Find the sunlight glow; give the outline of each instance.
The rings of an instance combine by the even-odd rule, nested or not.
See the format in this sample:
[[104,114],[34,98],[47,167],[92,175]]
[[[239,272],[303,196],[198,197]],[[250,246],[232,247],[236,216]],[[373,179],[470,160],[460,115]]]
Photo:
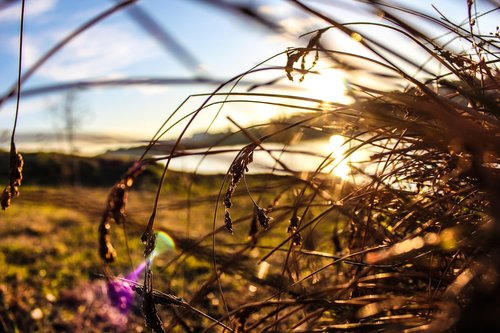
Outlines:
[[330,151],[341,151],[342,155],[345,151],[345,147],[344,149],[342,146],[344,143],[344,137],[340,135],[334,135],[330,137],[328,147]]
[[257,270],[258,268],[257,274],[257,278],[259,279],[263,279],[267,276],[270,266],[269,262],[263,261],[258,265]]
[[350,168],[347,159],[345,159],[345,154],[348,147],[344,144],[345,140],[343,136],[339,135],[332,135],[329,140],[327,148],[328,152],[332,154],[332,158],[334,158],[333,166],[335,166],[331,172],[335,175],[343,179],[347,179],[350,173]]
[[326,70],[321,70],[319,74],[315,74],[311,73],[305,76],[304,81],[299,84],[308,90],[308,96],[314,98],[319,99],[323,101],[347,104],[351,102],[351,99],[346,95],[347,89],[347,85],[345,75],[342,71],[333,69],[324,69]]
[[339,165],[334,168],[333,173],[334,174],[339,177],[345,180],[346,179],[349,177],[350,173],[350,167],[348,166],[346,161],[342,161]]

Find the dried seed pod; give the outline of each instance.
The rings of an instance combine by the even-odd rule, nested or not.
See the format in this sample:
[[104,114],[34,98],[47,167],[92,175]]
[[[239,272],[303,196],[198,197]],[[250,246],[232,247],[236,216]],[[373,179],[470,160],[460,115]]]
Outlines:
[[298,226],[300,219],[295,213],[290,220],[290,223],[287,230],[288,233],[293,234],[292,239],[292,243],[294,246],[298,246],[302,245],[302,237],[298,231]]
[[99,226],[99,255],[105,262],[110,263],[114,261],[117,255],[115,250],[111,243],[110,230],[111,227],[108,219],[104,215]]
[[300,219],[295,213],[290,220],[289,223],[289,225],[287,231],[288,233],[292,233],[296,232],[298,228],[298,224],[300,220]]
[[20,153],[16,153],[12,154],[11,152],[11,166],[10,185],[10,189],[12,197],[17,197],[19,194],[19,186],[21,185],[22,177],[23,179],[22,173],[24,162],[22,155]]
[[297,62],[298,62],[300,58],[304,56],[307,53],[303,50],[291,50],[291,49],[287,51],[287,62],[285,67],[285,71],[288,79],[293,82],[293,78],[292,74],[294,70],[293,65]]
[[147,240],[145,243],[144,255],[145,257],[149,257],[150,255],[154,250],[156,246],[156,235],[153,230],[150,236],[147,236]]
[[109,212],[117,224],[120,224],[125,221],[125,210],[126,204],[128,197],[128,188],[125,183],[121,182],[116,184],[112,191],[110,195],[109,206]]
[[299,234],[301,233],[296,233],[295,235],[294,233],[292,240],[292,244],[295,246],[301,246],[303,243],[303,239],[301,235]]
[[114,261],[117,255],[115,250],[111,243],[110,228],[111,230],[111,222],[114,221],[118,224],[125,223],[125,211],[128,198],[128,194],[130,189],[133,184],[134,180],[145,168],[143,164],[137,161],[132,167],[128,169],[125,175],[115,185],[108,196],[106,205],[99,228],[99,255],[104,261],[109,263]]
[[269,228],[269,222],[271,219],[270,217],[265,214],[269,211],[267,209],[256,206],[255,208],[256,210],[256,216],[259,223],[262,228],[267,229]]
[[112,218],[116,223],[120,224],[125,222],[125,214],[126,206],[128,198],[128,194],[133,184],[135,179],[145,168],[142,163],[136,162],[126,173],[119,182],[117,182],[113,188],[108,196],[106,210],[105,214]]
[[232,234],[233,232],[233,227],[232,220],[230,215],[229,210],[226,209],[224,216],[224,221],[226,229]]
[[231,165],[229,172],[232,177],[231,184],[229,185],[235,186],[241,179],[244,173],[248,171],[248,165],[253,162],[253,153],[256,147],[256,143],[252,143],[242,148]]
[[[318,32],[312,35],[311,39],[310,39],[306,49],[289,49],[286,54],[287,54],[287,62],[285,67],[285,71],[288,79],[293,82],[293,78],[292,74],[294,70],[293,65],[300,60],[300,67],[302,71],[302,74],[299,80],[300,83],[304,80],[306,72],[314,68],[319,60],[319,53],[317,49],[319,46],[319,42],[322,35],[328,28],[318,30]],[[310,67],[306,69],[306,58],[312,48],[316,48],[315,55],[312,63]]]
[[228,192],[230,191],[226,192],[223,203],[224,203],[225,208],[229,209],[229,207],[230,209],[232,205],[231,196],[232,192]]
[[258,231],[258,223],[262,228],[267,229],[269,226],[269,221],[272,219],[266,215],[268,211],[268,209],[262,208],[255,204],[254,207],[254,212],[253,217],[251,221],[249,233],[249,237],[251,240],[251,244],[255,245],[257,241],[256,235]]
[[235,190],[237,185],[241,179],[248,170],[248,166],[253,160],[253,152],[256,147],[256,143],[252,143],[242,148],[232,163],[228,173],[231,175],[231,180],[228,186],[223,202],[225,209],[225,222],[226,228],[229,232],[233,233],[231,218],[229,214],[229,210],[232,206],[232,196]]
[[10,206],[12,198],[19,196],[19,187],[23,178],[22,173],[24,162],[22,155],[16,151],[15,144],[12,143],[11,147],[10,156],[10,172],[9,181],[8,185],[4,189],[0,201],[1,206],[3,210]]
[[11,196],[10,187],[8,184],[3,191],[2,193],[1,200],[1,206],[3,210],[10,206],[11,202]]

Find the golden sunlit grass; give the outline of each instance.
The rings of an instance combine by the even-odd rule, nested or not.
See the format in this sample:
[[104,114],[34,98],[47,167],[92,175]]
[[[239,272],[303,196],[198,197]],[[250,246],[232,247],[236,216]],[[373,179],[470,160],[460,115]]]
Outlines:
[[[321,41],[327,29],[310,33],[307,47],[287,50],[286,77],[311,91],[311,97],[257,93],[245,102],[280,106],[291,111],[303,110],[303,114],[274,122],[268,132],[263,125],[251,130],[231,120],[249,140],[231,164],[214,212],[213,235],[204,239],[212,249],[212,285],[219,300],[217,306],[221,320],[227,320],[237,332],[254,331],[403,331],[436,332],[480,326],[487,330],[496,325],[495,320],[479,322],[470,317],[471,309],[480,305],[472,299],[490,297],[481,288],[498,291],[492,282],[498,268],[491,259],[499,256],[495,248],[481,246],[482,241],[495,243],[497,211],[490,205],[499,195],[492,185],[498,182],[498,170],[485,162],[485,156],[496,162],[498,158],[497,135],[498,71],[479,60],[486,56],[495,64],[496,42],[454,28],[443,20],[440,24],[463,41],[481,40],[483,46],[474,57],[453,53],[443,45],[421,33],[382,6],[372,5],[389,23],[383,27],[404,33],[448,71],[444,75],[424,66],[420,70],[435,75],[423,82],[393,59],[412,64],[407,55],[339,23],[299,1],[293,1],[300,8],[346,34],[377,57],[371,57],[325,48]],[[256,189],[245,181],[246,175],[259,162],[253,153],[258,150],[265,151],[276,161],[269,171],[286,175],[299,182],[284,187]],[[325,148],[318,147],[315,152],[323,156],[315,171],[304,172],[305,162],[288,160],[285,156],[292,151],[298,141],[316,136],[329,140]],[[348,90],[338,70],[372,73],[375,67],[383,69],[375,75],[376,87],[368,87],[351,76]],[[313,73],[321,58],[331,60],[333,69],[328,73]],[[248,200],[256,209],[235,214],[232,207]],[[266,278],[259,278],[263,273],[246,267],[252,264],[268,263]],[[265,147],[273,139],[285,143],[280,154]],[[384,91],[378,87],[402,84],[409,85],[396,91]],[[226,96],[226,104],[237,94],[237,82]],[[248,194],[237,200],[231,197],[236,190]],[[211,96],[192,115],[193,119],[210,101]],[[245,284],[249,284],[247,297],[240,299]],[[154,212],[146,230],[149,234],[154,223]],[[223,235],[222,221],[233,236]],[[482,273],[490,277],[480,282]],[[434,24],[433,18],[421,16]],[[173,317],[170,326],[179,322]],[[248,242],[241,237],[248,233]],[[496,311],[494,306],[484,310]],[[150,237],[147,246],[154,244]],[[238,287],[231,283],[236,278]]]

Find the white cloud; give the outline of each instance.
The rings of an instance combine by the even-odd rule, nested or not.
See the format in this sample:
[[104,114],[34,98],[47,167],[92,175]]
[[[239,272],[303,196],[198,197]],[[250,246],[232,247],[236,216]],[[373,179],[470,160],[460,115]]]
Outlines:
[[281,17],[289,15],[293,12],[294,8],[294,7],[287,3],[277,3],[273,4],[266,4],[259,6],[257,10],[261,13],[267,15],[277,16],[281,16]]
[[296,8],[287,3],[276,3],[272,4],[261,5],[257,10],[261,13],[268,16],[278,23],[288,32],[294,35],[299,35],[317,28],[322,25],[326,25],[320,19],[315,17],[306,15]]
[[145,86],[139,86],[135,88],[135,91],[143,95],[150,96],[163,94],[169,91],[169,87],[163,86],[143,85]]
[[[29,114],[46,111],[52,109],[57,105],[57,101],[55,99],[39,98],[35,98],[33,99],[21,99],[19,111],[20,117]],[[8,119],[12,118],[12,122],[15,114],[16,104],[15,99],[11,99],[4,105],[0,111],[0,119]],[[7,122],[11,120],[5,120]]]
[[304,33],[312,31],[320,27],[324,27],[324,24],[322,24],[322,21],[315,17],[291,17],[280,20],[279,19],[279,23],[285,30],[294,35],[300,35]]
[[[23,54],[22,59],[24,68],[31,66],[41,56],[42,46],[41,40],[32,36],[26,36],[26,34],[23,38]],[[19,47],[19,39],[16,35],[8,39],[7,43],[9,52],[16,57],[16,62],[18,57]]]
[[[74,39],[38,70],[36,74],[57,81],[65,81],[96,77],[107,76],[117,72],[126,67],[161,55],[161,51],[151,39],[144,38],[125,24],[107,24],[95,26]],[[51,36],[28,36],[26,45],[30,45],[29,54],[25,54],[27,65],[34,60],[30,55],[41,55],[42,46],[53,45],[66,34],[59,31],[52,31]]]
[[[25,19],[29,18],[32,19],[45,13],[49,11],[55,7],[57,3],[57,0],[32,0],[26,2],[25,7]],[[4,10],[0,11],[0,22],[9,22],[16,21],[20,19],[20,1],[17,3],[12,5]]]

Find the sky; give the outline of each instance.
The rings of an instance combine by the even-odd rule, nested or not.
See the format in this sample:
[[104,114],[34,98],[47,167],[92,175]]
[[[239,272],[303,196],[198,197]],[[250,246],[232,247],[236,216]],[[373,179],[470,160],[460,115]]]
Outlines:
[[[218,79],[225,79],[240,73],[264,58],[283,50],[286,44],[278,42],[268,30],[215,8],[192,1],[164,1],[144,0],[137,5],[177,39],[199,62],[200,68],[188,68],[147,33],[124,11],[115,14],[77,37],[41,67],[26,83],[23,90],[43,85],[89,79],[101,79],[157,77],[187,78],[202,74]],[[79,101],[88,110],[86,119],[80,126],[80,131],[121,135],[126,137],[146,139],[152,135],[159,125],[189,94],[210,92],[214,87],[189,85],[180,87],[142,86],[89,89],[77,93]],[[94,1],[28,0],[26,6],[23,64],[23,68],[29,67],[54,44],[84,22],[114,4],[110,1]],[[18,131],[23,132],[39,132],[54,131],[61,122],[54,110],[60,108],[66,93],[55,93],[23,99],[21,104]],[[0,91],[5,91],[16,82],[18,49],[19,5],[12,5],[0,11],[0,42],[7,47],[0,48]],[[15,101],[11,100],[0,109],[0,132],[4,133],[12,127]]]
[[[181,60],[136,22],[129,8],[116,13],[79,35],[40,67],[22,87],[22,91],[48,85],[68,83],[85,80],[101,80],[135,78],[190,78],[202,76],[222,81],[244,72],[256,64],[293,46],[304,46],[308,38],[298,38],[303,33],[327,26],[324,22],[300,12],[286,1],[276,0],[239,0],[234,2],[249,5],[280,28],[279,33],[237,14],[196,0],[143,0],[133,5],[152,18],[157,25],[175,39],[196,60],[190,61]],[[105,144],[119,144],[127,139],[148,140],[167,117],[191,94],[211,92],[216,86],[203,83],[177,86],[141,85],[85,89],[75,91],[75,103],[73,107],[78,115],[77,132],[104,135],[115,138]],[[56,43],[92,17],[113,6],[117,2],[98,0],[73,1],[55,0],[26,0],[26,6],[23,51],[23,69],[28,68]],[[18,134],[38,134],[41,139],[45,133],[62,133],[64,125],[61,114],[68,92],[54,92],[21,99]],[[0,96],[15,83],[17,78],[20,1],[10,5],[0,1],[0,74]],[[346,79],[340,71],[332,71],[328,81],[306,79],[303,85],[291,84],[291,88],[300,88],[314,97],[332,99],[342,102]],[[318,8],[338,17],[345,22],[367,20],[367,14],[362,5],[353,1],[336,1],[337,6],[328,5],[328,1],[311,1]],[[408,1],[415,7],[432,12],[431,3],[460,23],[466,16],[462,1]],[[231,117],[242,124],[264,121],[277,110],[258,109],[252,105],[238,108],[226,108]],[[5,145],[12,129],[15,102],[12,98],[0,107],[0,147]],[[347,37],[332,31],[329,45],[360,53],[365,52]],[[204,114],[191,128],[194,132],[206,129],[216,111]],[[181,110],[185,114],[195,109],[203,99],[195,98]],[[231,125],[221,116],[212,129],[221,131]],[[287,60],[283,55],[266,63],[283,66]],[[412,47],[410,43],[403,43],[399,37],[393,36],[396,45],[402,48]],[[247,77],[248,81],[254,82],[265,77],[256,75]],[[181,131],[179,127],[171,131],[172,138]],[[365,33],[379,34],[375,28]],[[269,76],[284,75],[282,71]],[[331,94],[326,97],[314,93]],[[43,139],[37,147],[43,147]],[[331,86],[325,93],[325,86]],[[491,8],[488,4],[483,10]]]

